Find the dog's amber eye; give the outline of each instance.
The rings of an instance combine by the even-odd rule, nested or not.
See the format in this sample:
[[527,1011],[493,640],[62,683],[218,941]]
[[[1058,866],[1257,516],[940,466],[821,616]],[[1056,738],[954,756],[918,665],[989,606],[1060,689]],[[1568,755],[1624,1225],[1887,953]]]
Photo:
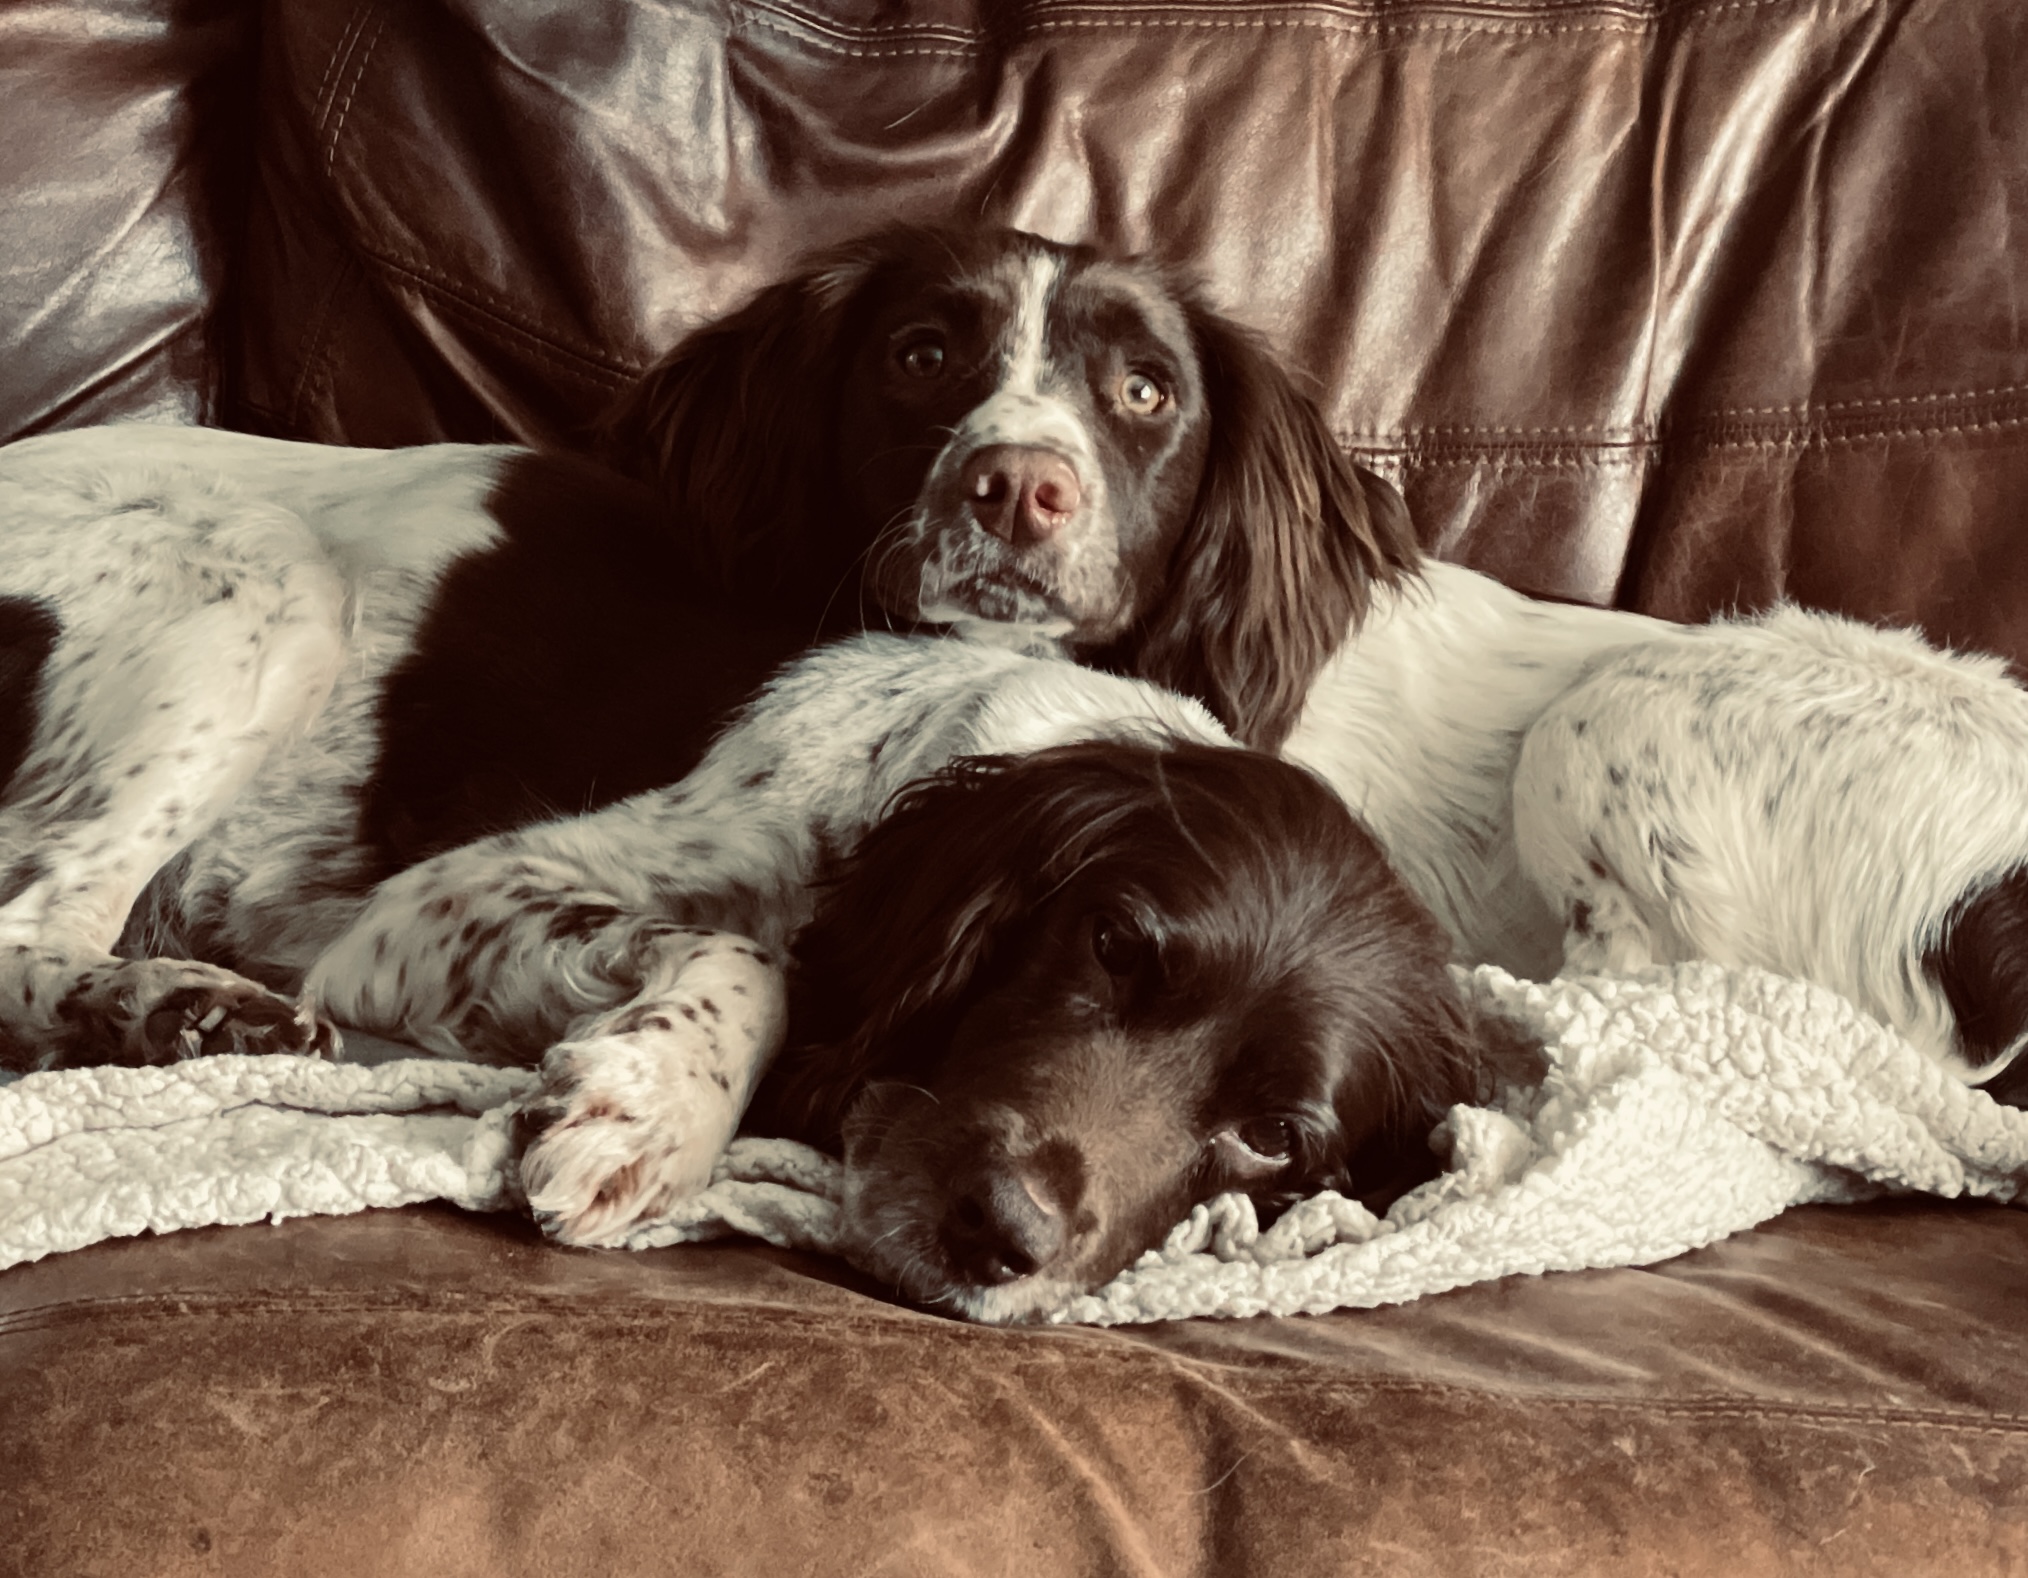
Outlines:
[[1114,917],[1100,916],[1094,922],[1092,934],[1092,952],[1100,966],[1116,978],[1130,978],[1142,972],[1151,957],[1152,944],[1145,934],[1131,924]]
[[925,334],[909,341],[898,350],[896,360],[901,369],[911,377],[924,379],[935,378],[944,370],[946,353],[942,340]]
[[1235,1132],[1240,1143],[1266,1161],[1286,1161],[1293,1153],[1297,1142],[1293,1125],[1286,1120],[1277,1118],[1258,1118],[1239,1124]]
[[1136,415],[1151,415],[1160,409],[1168,398],[1164,390],[1156,380],[1143,373],[1128,373],[1120,384],[1118,398],[1122,407]]

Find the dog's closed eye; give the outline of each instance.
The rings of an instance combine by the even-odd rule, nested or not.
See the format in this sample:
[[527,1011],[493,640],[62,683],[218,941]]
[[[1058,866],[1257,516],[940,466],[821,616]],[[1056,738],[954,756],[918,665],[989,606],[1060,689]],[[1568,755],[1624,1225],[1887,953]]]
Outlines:
[[1132,987],[1160,976],[1161,956],[1158,941],[1138,921],[1130,917],[1102,912],[1093,917],[1090,928],[1090,946],[1093,957],[1103,971],[1120,987]]

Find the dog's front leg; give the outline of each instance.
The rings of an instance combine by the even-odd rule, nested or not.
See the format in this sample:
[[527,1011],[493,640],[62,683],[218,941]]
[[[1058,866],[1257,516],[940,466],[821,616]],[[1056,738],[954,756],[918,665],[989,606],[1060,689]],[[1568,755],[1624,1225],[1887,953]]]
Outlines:
[[703,1187],[786,1032],[784,972],[771,954],[743,936],[645,915],[582,888],[529,897],[525,883],[512,887],[426,900],[405,928],[384,902],[375,904],[380,925],[357,929],[313,968],[305,996],[338,1019],[438,1047],[508,1061],[530,1060],[541,1051],[542,1088],[518,1122],[522,1183],[536,1218],[551,1235],[568,1244],[618,1244],[632,1227]]
[[[629,1227],[704,1185],[785,1033],[785,990],[774,947],[802,907],[777,890],[777,854],[756,855],[749,842],[722,839],[711,853],[700,847],[679,880],[639,854],[671,846],[652,799],[467,845],[391,878],[307,975],[304,997],[342,1023],[401,1038],[445,1053],[502,1062],[541,1063],[545,1083],[523,1122],[523,1181],[538,1218],[554,1236],[571,1243],[619,1243]],[[761,931],[765,943],[732,933],[730,926]]]
[[622,1243],[629,1229],[706,1186],[715,1161],[732,1138],[759,1078],[781,1044],[787,1023],[783,971],[754,944],[733,934],[688,932],[667,936],[636,997],[618,1009],[595,1016],[546,1053],[541,1094],[523,1111],[521,1181],[534,1215],[552,1237],[572,1244],[605,1245]]

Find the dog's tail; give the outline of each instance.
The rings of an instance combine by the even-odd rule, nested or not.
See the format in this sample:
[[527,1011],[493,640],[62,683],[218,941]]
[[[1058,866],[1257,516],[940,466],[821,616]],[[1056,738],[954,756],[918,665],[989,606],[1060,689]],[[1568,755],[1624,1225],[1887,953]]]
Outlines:
[[1957,1021],[1960,1049],[1968,1062],[1986,1070],[1977,1083],[1999,1102],[2028,1109],[2028,862],[1982,883],[1963,896],[1945,921],[1939,943],[1924,956],[1924,966],[1941,989]]

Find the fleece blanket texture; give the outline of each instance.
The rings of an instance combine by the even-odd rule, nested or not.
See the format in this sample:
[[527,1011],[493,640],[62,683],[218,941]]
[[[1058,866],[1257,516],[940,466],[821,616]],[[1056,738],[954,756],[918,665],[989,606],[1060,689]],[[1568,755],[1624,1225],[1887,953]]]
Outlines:
[[[1909,1190],[2017,1202],[2028,1185],[2028,1114],[1998,1105],[1826,990],[1760,971],[1697,964],[1528,984],[1487,966],[1462,977],[1479,1004],[1522,1023],[1546,1042],[1550,1069],[1542,1084],[1505,1089],[1490,1107],[1455,1109],[1437,1138],[1450,1169],[1380,1217],[1333,1193],[1309,1198],[1262,1231],[1246,1198],[1227,1195],[1202,1206],[1106,1288],[1068,1300],[1051,1318],[1099,1325],[1378,1306],[1509,1274],[1652,1263],[1756,1224],[1795,1204]],[[533,1086],[532,1074],[421,1058],[371,1065],[225,1056],[154,1069],[91,1069],[32,1075],[0,1087],[0,1268],[123,1235],[443,1200],[474,1210],[518,1208],[509,1137],[515,1105]],[[786,1247],[841,1253],[838,1164],[791,1142],[740,1139],[726,1153],[708,1190],[632,1235],[634,1249],[743,1233]]]

